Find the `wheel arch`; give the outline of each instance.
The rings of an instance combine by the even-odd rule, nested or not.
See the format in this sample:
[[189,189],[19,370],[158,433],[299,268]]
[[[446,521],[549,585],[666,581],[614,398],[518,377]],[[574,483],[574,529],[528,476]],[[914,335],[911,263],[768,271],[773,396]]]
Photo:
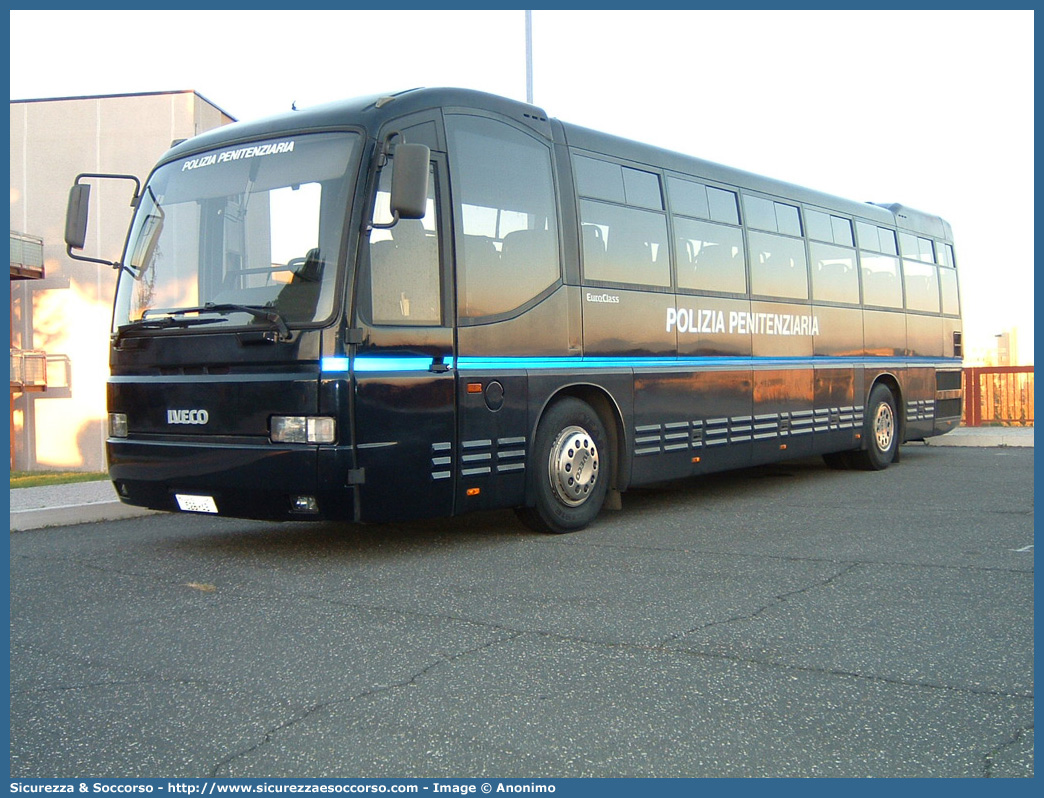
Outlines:
[[[897,376],[889,372],[885,372],[876,376],[867,387],[864,402],[864,409],[874,388],[878,385],[882,385],[888,388],[892,394],[896,406],[895,408],[899,427],[898,438],[900,443],[905,442],[906,438],[906,413],[901,384]],[[868,447],[868,441],[863,440],[861,449]]]
[[[531,422],[530,431],[530,439],[535,440],[537,428],[548,409],[557,401],[567,397],[575,398],[588,404],[598,415],[606,431],[609,441],[612,469],[609,489],[621,491],[626,489],[630,473],[630,460],[628,451],[625,445],[626,437],[622,410],[610,392],[602,386],[590,383],[575,383],[561,387],[549,395]],[[527,502],[533,500],[527,487]]]

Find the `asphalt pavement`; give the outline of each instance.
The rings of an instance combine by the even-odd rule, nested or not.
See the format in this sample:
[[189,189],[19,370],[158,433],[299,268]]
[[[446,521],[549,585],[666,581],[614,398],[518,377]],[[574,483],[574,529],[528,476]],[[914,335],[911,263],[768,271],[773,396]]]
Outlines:
[[[90,482],[16,489],[10,491],[10,528],[12,532],[75,524],[117,520],[151,514],[149,510],[122,504],[117,497],[111,483],[107,481]],[[932,446],[985,447],[1034,447],[1034,427],[961,427],[948,434],[930,439],[926,444]]]
[[508,510],[402,524],[271,523],[168,512],[134,520],[59,527],[10,535],[10,768],[12,779],[360,777],[437,779],[444,786],[457,778],[688,777],[1032,777],[1034,773],[1033,448],[946,448],[910,444],[898,467],[875,473],[839,472],[811,458],[627,491],[621,511],[607,512],[577,535],[529,533]]

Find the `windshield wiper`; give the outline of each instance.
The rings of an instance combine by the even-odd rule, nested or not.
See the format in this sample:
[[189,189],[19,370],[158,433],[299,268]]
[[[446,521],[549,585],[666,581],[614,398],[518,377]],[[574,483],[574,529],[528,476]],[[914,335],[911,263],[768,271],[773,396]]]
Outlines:
[[228,321],[224,318],[211,319],[199,318],[177,318],[173,316],[150,319],[143,318],[140,320],[121,325],[117,329],[116,338],[117,342],[125,333],[136,330],[155,329],[165,329],[175,327],[186,327]]
[[[291,337],[290,330],[282,316],[270,306],[255,306],[227,303],[205,303],[203,306],[173,309],[146,309],[142,316],[142,322],[146,321],[145,317],[150,313],[161,313],[166,314],[164,318],[151,319],[147,321],[163,322],[165,318],[175,321],[191,321],[176,318],[187,314],[212,312],[222,314],[234,312],[242,312],[268,322],[277,328],[281,339],[287,339]],[[221,321],[225,319],[207,320],[200,319],[199,323],[205,323],[209,321]]]
[[281,339],[287,339],[291,337],[290,330],[282,316],[275,310],[269,306],[254,306],[224,303],[225,304],[205,303],[202,307],[179,312],[179,313],[196,311],[201,312],[214,312],[218,313],[241,312],[249,314],[259,319],[267,321],[277,328]]

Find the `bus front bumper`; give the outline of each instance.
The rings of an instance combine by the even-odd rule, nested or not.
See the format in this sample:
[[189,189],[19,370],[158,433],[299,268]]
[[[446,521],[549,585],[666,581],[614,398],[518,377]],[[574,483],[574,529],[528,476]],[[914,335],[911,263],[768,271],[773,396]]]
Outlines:
[[[351,521],[354,517],[353,490],[335,475],[348,473],[347,451],[334,447],[283,447],[261,444],[256,445],[143,441],[109,438],[106,445],[110,478],[121,501],[127,504],[163,511],[200,513],[250,519],[281,521],[304,520],[332,520]],[[319,474],[327,474],[326,480],[320,480]]]

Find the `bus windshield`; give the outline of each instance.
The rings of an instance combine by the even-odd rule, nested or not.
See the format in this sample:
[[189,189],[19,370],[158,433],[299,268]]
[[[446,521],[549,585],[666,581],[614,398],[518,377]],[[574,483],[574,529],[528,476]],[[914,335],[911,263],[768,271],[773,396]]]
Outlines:
[[[322,322],[332,315],[353,168],[359,147],[358,136],[346,132],[288,136],[229,147],[176,160],[157,169],[148,182],[133,221],[117,289],[113,324],[115,333],[133,327],[156,329],[190,326],[185,322],[219,312],[205,328],[209,331],[277,319],[280,327]],[[161,323],[178,318],[179,324]]]

